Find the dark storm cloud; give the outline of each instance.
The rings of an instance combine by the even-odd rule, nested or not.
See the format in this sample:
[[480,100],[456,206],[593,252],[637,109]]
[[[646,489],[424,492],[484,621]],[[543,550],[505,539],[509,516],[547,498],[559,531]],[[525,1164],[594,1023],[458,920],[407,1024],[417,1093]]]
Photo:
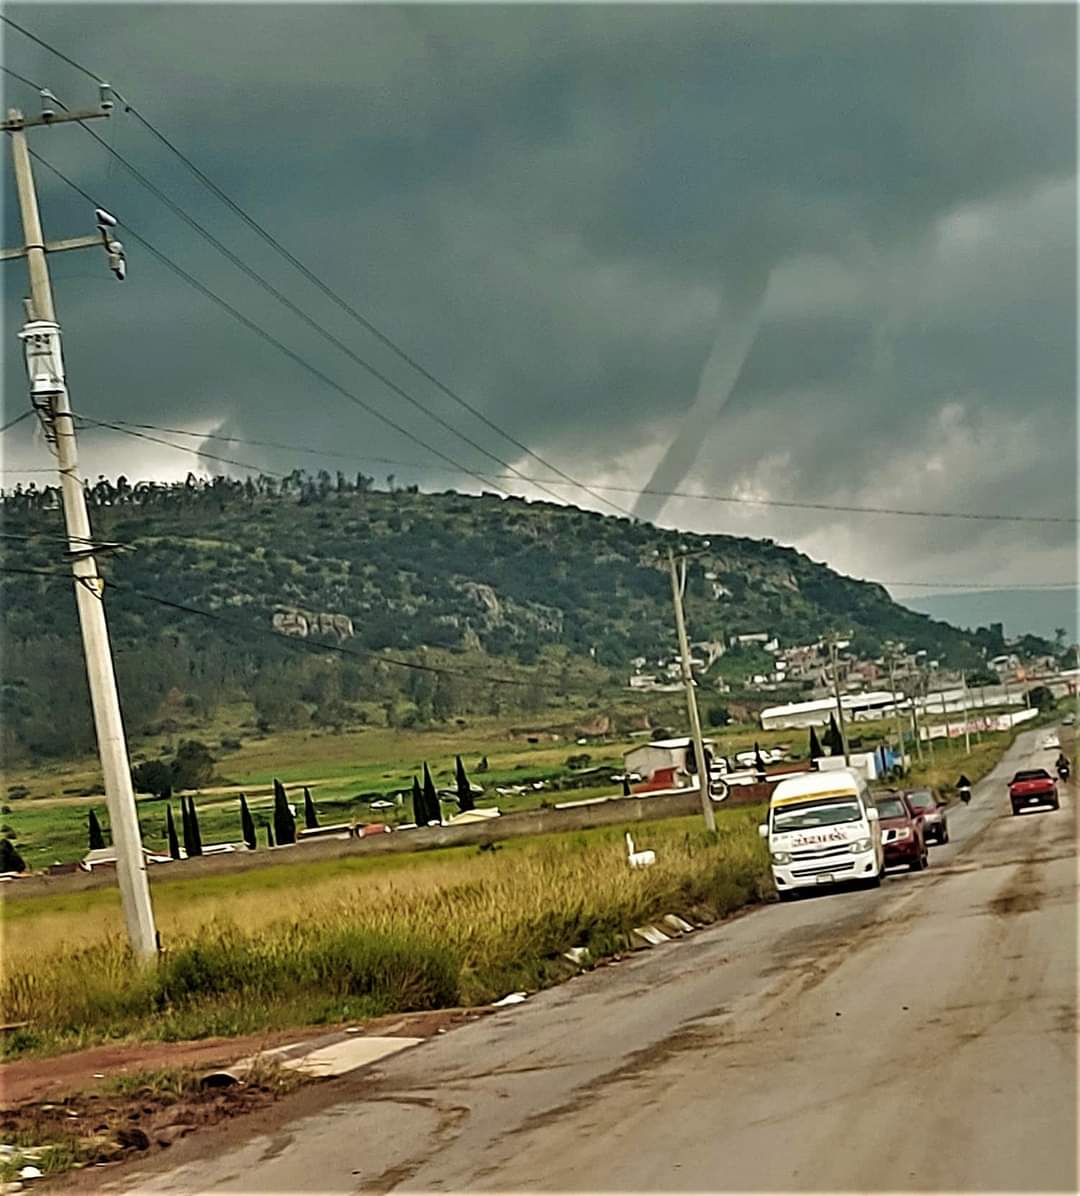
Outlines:
[[[769,284],[756,339],[728,402],[711,420],[685,488],[724,492],[739,483],[772,496],[923,506],[929,492],[943,508],[1068,512],[1075,506],[1075,10],[1065,6],[760,6],[604,7],[14,6],[16,18],[112,79],[234,196],[333,284],[499,423],[588,480],[643,484],[691,405],[727,305]],[[131,246],[132,281],[117,289],[91,260],[57,266],[76,404],[107,414],[206,430],[224,421],[237,434],[420,460],[426,455],[309,379]],[[1072,573],[1071,544],[1042,531],[763,515],[675,502],[663,520],[793,539],[850,569],[912,577],[1003,576],[1011,565],[1057,578]],[[49,133],[39,148],[173,256],[357,392],[454,457],[486,470],[492,463],[408,409],[235,274],[76,130]],[[420,382],[313,294],[122,115],[103,134],[312,312],[491,450],[516,461],[516,451]],[[88,98],[88,84],[10,32],[4,50],[10,64],[73,99]],[[65,234],[82,230],[86,207],[43,177],[49,223]],[[230,455],[283,469],[299,463],[286,454],[235,447]],[[133,461],[185,464],[166,450],[135,444]],[[4,293],[10,326],[22,288],[8,270]],[[22,392],[18,361],[7,363],[8,395]],[[7,462],[29,460],[29,442],[16,439]]]

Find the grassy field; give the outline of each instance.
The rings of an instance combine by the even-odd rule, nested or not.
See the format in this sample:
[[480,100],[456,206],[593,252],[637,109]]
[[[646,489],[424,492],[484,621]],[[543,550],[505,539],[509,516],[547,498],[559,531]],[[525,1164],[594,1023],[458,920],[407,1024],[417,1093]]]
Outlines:
[[[197,804],[203,843],[240,840],[239,789],[246,793],[262,842],[272,806],[271,784],[275,776],[285,784],[298,809],[303,803],[302,785],[309,785],[323,824],[411,821],[410,802],[398,811],[372,811],[360,794],[389,796],[408,789],[427,761],[438,786],[453,787],[455,755],[461,755],[473,782],[486,788],[480,806],[495,806],[505,812],[620,792],[618,785],[601,778],[583,787],[566,761],[573,756],[588,756],[588,766],[621,771],[623,752],[644,740],[641,736],[580,745],[571,740],[532,742],[512,736],[514,725],[504,720],[492,720],[462,729],[455,726],[423,731],[376,728],[339,735],[293,732],[244,742],[239,750],[218,754],[218,779],[198,795]],[[0,827],[9,827],[19,850],[31,870],[82,858],[88,847],[87,818],[91,807],[108,834],[108,815],[103,796],[83,797],[63,791],[87,787],[93,781],[93,765],[81,761],[62,773],[42,772],[13,775],[8,782],[29,788],[31,796],[6,799]],[[795,753],[806,752],[805,732],[764,732],[754,727],[734,727],[710,733],[726,755],[749,748],[790,745]],[[152,850],[166,852],[165,803],[141,795],[138,802],[144,845]],[[497,795],[495,788],[544,781],[546,788],[518,795]],[[173,799],[174,820],[180,826],[178,801]],[[488,770],[477,771],[480,760],[487,757]]]
[[7,1052],[56,1050],[124,1036],[170,1040],[332,1022],[389,1012],[485,1002],[516,989],[534,989],[566,973],[560,952],[581,945],[600,956],[621,947],[630,928],[665,912],[727,914],[769,891],[767,854],[756,832],[759,808],[722,810],[716,835],[704,831],[695,817],[636,827],[640,845],[657,851],[657,865],[639,872],[628,869],[621,827],[509,842],[490,854],[465,847],[404,857],[353,859],[272,867],[235,876],[163,883],[155,887],[155,908],[167,951],[159,966],[134,968],[122,938],[115,890],[5,902],[5,967],[0,989],[0,1017],[32,1025],[5,1038]]

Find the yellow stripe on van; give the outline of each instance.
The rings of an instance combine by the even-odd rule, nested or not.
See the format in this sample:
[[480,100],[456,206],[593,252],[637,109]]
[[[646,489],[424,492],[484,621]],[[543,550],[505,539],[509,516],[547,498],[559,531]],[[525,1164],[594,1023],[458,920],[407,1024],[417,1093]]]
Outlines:
[[833,790],[831,791],[819,791],[772,801],[771,805],[775,807],[840,797],[857,797],[858,793],[854,790]]

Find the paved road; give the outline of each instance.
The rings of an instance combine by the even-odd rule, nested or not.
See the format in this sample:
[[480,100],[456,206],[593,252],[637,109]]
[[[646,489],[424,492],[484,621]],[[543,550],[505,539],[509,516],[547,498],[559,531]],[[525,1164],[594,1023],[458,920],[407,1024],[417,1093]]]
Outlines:
[[116,1176],[110,1187],[160,1192],[790,1191],[794,1190],[1073,1191],[1077,1189],[1077,926],[1074,792],[1065,790],[1061,812],[1010,817],[1002,783],[1042,736],[1026,734],[967,809],[952,814],[952,844],[934,849],[928,873],[891,877],[880,891],[817,896],[791,905],[766,907],[684,940],[598,971],[343,1080],[278,1106],[275,1122],[227,1127],[184,1142],[152,1168]]

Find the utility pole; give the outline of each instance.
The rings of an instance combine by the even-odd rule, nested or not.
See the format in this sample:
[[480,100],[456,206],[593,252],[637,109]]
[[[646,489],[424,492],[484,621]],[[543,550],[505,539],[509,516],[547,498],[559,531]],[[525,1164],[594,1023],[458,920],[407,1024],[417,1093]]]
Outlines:
[[928,673],[924,673],[921,678],[922,682],[923,700],[923,713],[927,721],[927,741],[929,757],[932,766],[935,758],[935,752],[932,728],[929,724],[929,677]]
[[914,739],[916,755],[920,766],[923,762],[923,757],[919,726],[916,714],[916,708],[918,684],[917,678],[914,684],[914,691],[911,696],[910,705],[910,715],[913,739]]
[[713,832],[716,828],[715,816],[712,806],[710,790],[711,784],[708,761],[705,753],[700,720],[696,699],[695,683],[692,672],[683,605],[687,572],[686,559],[682,559],[680,568],[677,564],[673,550],[669,548],[668,557],[683,682],[685,689],[691,732],[698,772],[699,791],[703,816],[707,829]]
[[829,640],[829,647],[833,687],[838,719],[838,724],[841,736],[845,761],[845,765],[849,767],[851,762],[838,678],[837,648],[834,636],[830,635]]
[[965,671],[961,670],[961,677],[965,743],[965,753],[968,757],[971,754],[969,705],[968,700],[968,690]]
[[897,701],[897,697],[894,670],[894,660],[891,650],[888,650],[887,658],[890,683],[890,690],[893,701],[893,707],[894,719],[900,757],[901,770],[903,771],[905,754],[901,712]]
[[[951,739],[951,728],[948,716],[945,694],[944,690],[938,691],[941,703],[941,708],[944,721],[947,741]],[[936,670],[931,673],[933,685],[938,685],[938,676]]]
[[97,210],[98,235],[47,243],[43,234],[26,133],[28,128],[110,116],[113,104],[107,87],[103,84],[98,108],[57,113],[51,93],[42,91],[42,115],[30,118],[13,108],[1,124],[11,137],[14,170],[23,230],[23,247],[1,252],[0,261],[26,257],[31,296],[27,304],[28,321],[19,335],[24,344],[32,405],[39,417],[58,468],[71,565],[97,740],[117,861],[117,873],[123,911],[132,949],[139,959],[156,956],[157,941],[128,756],[104,609],[104,583],[94,558],[94,545],[78,462],[75,426],[63,365],[60,328],[57,324],[46,254],[95,246],[105,248],[112,271],[122,280],[126,272],[122,246],[112,237],[117,221],[106,212]]

